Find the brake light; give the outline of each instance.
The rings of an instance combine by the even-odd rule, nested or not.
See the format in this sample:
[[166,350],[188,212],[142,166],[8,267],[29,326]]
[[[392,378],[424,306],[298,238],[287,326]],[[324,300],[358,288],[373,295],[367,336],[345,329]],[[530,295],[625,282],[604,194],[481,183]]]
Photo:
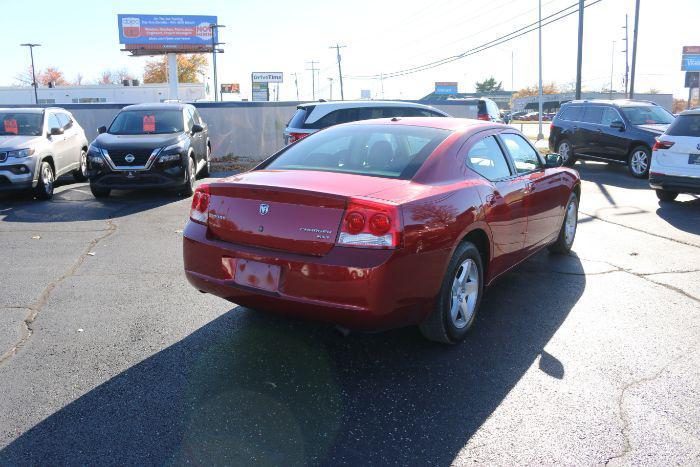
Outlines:
[[669,141],[658,141],[658,139],[651,150],[656,151],[660,149],[669,149],[676,143]]
[[208,184],[201,184],[196,190],[193,196],[190,213],[190,219],[195,222],[206,225],[208,222],[208,212],[210,200],[210,189]]
[[360,199],[351,199],[346,209],[337,243],[340,246],[370,248],[393,249],[401,246],[402,236],[402,225],[399,208],[394,205],[386,204]]
[[478,120],[489,121],[491,120],[489,115],[487,114],[478,114],[477,117]]
[[293,143],[304,138],[305,137],[309,135],[309,133],[290,133],[289,136],[289,141],[288,139],[289,144]]

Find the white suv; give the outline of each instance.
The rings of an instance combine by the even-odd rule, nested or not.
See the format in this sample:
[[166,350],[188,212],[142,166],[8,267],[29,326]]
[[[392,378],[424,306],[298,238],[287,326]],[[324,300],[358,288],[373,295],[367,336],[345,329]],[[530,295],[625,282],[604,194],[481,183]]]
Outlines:
[[651,187],[655,189],[658,197],[662,201],[674,201],[679,193],[685,193],[700,194],[700,109],[682,112],[669,127],[664,134],[659,137],[653,148],[649,177]]
[[310,134],[333,125],[355,121],[381,118],[402,117],[451,117],[448,114],[430,106],[407,102],[377,101],[338,101],[334,102],[317,102],[298,105],[297,110],[284,131],[284,138],[285,144],[290,144]]
[[84,131],[69,112],[60,108],[0,108],[0,192],[20,190],[33,190],[36,197],[40,199],[49,199],[53,196],[54,182],[59,176],[71,172],[77,181],[84,181],[87,177],[87,152],[88,144]]

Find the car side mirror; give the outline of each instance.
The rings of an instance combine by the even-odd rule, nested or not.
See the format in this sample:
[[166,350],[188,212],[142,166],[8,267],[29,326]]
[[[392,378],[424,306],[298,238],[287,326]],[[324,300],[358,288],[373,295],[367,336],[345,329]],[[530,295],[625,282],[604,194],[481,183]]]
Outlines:
[[102,134],[107,132],[107,130],[106,126],[102,125],[104,126],[97,127],[99,128],[97,130],[98,134]]
[[65,134],[63,128],[55,127],[54,127],[50,129],[50,135],[53,136],[57,136]]
[[625,130],[625,126],[623,121],[619,120],[614,120],[610,123],[610,127],[614,129],[619,129],[617,130],[623,131]]
[[563,159],[561,155],[554,153],[550,153],[545,156],[545,165],[547,168],[551,168],[560,167],[563,165]]
[[193,134],[199,133],[204,131],[204,127],[198,124],[194,124],[191,130]]

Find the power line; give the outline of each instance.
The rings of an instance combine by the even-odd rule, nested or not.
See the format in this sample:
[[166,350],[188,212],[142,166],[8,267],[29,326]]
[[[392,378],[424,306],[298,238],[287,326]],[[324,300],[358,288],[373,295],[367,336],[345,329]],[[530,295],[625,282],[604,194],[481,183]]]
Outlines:
[[[538,29],[539,20],[526,26],[458,54],[421,65],[390,73],[360,76],[345,76],[345,78],[352,79],[384,79],[398,77],[432,69],[445,64],[450,63],[489,49],[522,36]],[[546,17],[542,18],[542,26],[546,26],[578,12],[578,2]],[[595,0],[584,6],[586,8],[601,2],[603,0]]]

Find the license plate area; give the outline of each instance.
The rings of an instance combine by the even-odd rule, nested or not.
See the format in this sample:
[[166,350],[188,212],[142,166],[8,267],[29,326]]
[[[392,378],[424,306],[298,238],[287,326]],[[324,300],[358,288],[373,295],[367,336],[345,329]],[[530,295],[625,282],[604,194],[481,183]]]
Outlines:
[[258,289],[270,292],[277,292],[279,288],[281,270],[280,266],[272,265],[254,261],[236,258],[225,258],[222,258],[222,265],[228,276],[232,278],[235,283],[244,286]]
[[700,154],[691,154],[689,155],[688,164],[693,165],[700,165]]

